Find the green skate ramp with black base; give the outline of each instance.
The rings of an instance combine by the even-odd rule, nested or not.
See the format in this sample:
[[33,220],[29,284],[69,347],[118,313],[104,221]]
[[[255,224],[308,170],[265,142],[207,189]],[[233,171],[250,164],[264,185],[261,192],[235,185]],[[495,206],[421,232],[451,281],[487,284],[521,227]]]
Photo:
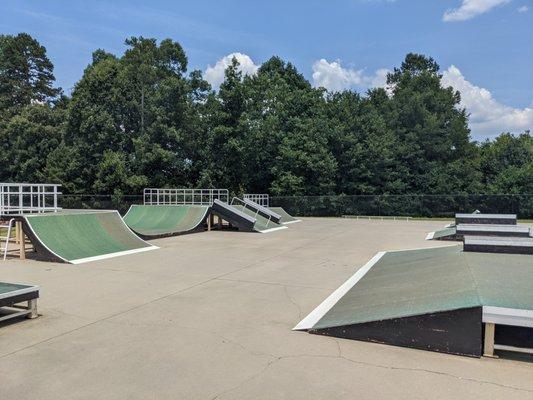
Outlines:
[[267,207],[271,210],[282,217],[281,218],[280,220],[281,224],[288,224],[292,223],[301,222],[302,221],[296,218],[295,218],[288,213],[281,207]]
[[[533,296],[530,291],[533,284],[532,256],[462,252],[462,245],[416,250],[385,252],[379,253],[335,291],[293,329],[317,334],[477,357],[481,356],[483,347],[483,323],[499,323],[495,331],[502,333],[495,343],[523,348],[528,346],[533,334]],[[513,334],[500,331],[500,326],[509,326],[516,332],[526,332],[513,338]]]
[[132,205],[124,217],[124,220],[128,227],[143,238],[148,239],[191,233],[204,230],[204,224],[207,218],[209,210],[208,206],[184,205]]
[[262,233],[267,233],[278,230],[286,229],[287,227],[283,225],[278,224],[258,213],[244,206],[240,205],[235,205],[235,204],[231,206],[254,219],[255,221],[253,228],[256,231]]
[[72,211],[23,216],[24,231],[32,242],[40,257],[50,261],[56,261],[76,264],[157,249],[157,247],[145,242],[129,229],[117,211],[71,210]]

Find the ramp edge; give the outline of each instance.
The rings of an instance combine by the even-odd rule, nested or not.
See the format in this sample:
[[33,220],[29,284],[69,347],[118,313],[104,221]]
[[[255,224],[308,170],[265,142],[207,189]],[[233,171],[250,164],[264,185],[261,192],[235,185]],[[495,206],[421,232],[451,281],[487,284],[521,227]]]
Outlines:
[[97,256],[89,257],[73,260],[68,261],[69,263],[74,264],[80,264],[95,261],[112,258],[126,255],[149,251],[159,249],[159,247],[151,245],[152,246],[135,249],[118,252],[110,253]]
[[356,285],[377,262],[388,252],[383,251],[378,253],[337,289],[309,314],[292,329],[296,331],[306,331],[312,329],[325,314],[351,289]]

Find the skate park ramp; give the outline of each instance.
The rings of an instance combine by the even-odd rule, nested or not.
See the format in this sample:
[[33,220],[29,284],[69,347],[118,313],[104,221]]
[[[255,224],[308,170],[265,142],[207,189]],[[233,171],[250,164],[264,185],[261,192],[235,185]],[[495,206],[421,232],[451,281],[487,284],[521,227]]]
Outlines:
[[50,261],[56,261],[77,264],[157,249],[159,248],[144,241],[129,229],[117,211],[75,210],[45,214],[27,215],[23,216],[24,231],[30,239],[40,257]]
[[209,206],[185,205],[132,205],[124,217],[124,220],[128,227],[143,238],[148,239],[190,233],[204,230],[203,229],[209,210]]
[[288,213],[281,207],[269,207],[270,210],[281,216],[280,222],[285,225],[287,224],[301,222],[301,220],[296,218],[292,216]]
[[246,207],[251,209],[257,213],[270,220],[278,224],[281,224],[281,215],[278,214],[269,208],[263,206],[251,200],[245,198],[245,199],[242,200],[244,204]]
[[244,231],[253,232],[268,233],[276,230],[285,229],[286,227],[275,223],[259,215],[255,212],[240,205],[232,205],[222,202],[217,199],[214,202],[212,206],[212,211],[227,221],[240,230]]
[[254,231],[262,233],[269,233],[278,230],[286,229],[287,227],[281,224],[278,224],[271,220],[270,220],[259,213],[244,206],[244,205],[234,204],[231,206],[255,220],[253,228]]
[[380,252],[333,293],[294,328],[316,334],[396,345],[448,353],[479,357],[482,353],[483,323],[490,322],[500,323],[504,328],[496,339],[503,345],[527,348],[532,343],[533,313],[533,298],[530,290],[533,279],[532,257],[528,255],[516,255],[473,253],[464,253],[460,245],[435,248],[388,252]]

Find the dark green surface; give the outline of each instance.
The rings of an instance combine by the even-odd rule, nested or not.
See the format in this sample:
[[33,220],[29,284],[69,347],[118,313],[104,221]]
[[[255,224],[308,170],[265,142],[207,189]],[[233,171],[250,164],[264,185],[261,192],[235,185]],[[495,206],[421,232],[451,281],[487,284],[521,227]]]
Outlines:
[[283,226],[272,221],[270,221],[266,218],[252,210],[241,205],[231,205],[240,211],[256,219],[254,226],[254,230],[260,232],[265,231],[269,229],[278,228]]
[[194,230],[205,220],[208,210],[208,206],[180,205],[160,205],[156,206],[140,205],[133,205],[124,217],[124,221],[133,231],[144,236],[157,236],[182,233]]
[[295,218],[289,214],[281,207],[269,207],[270,210],[276,213],[281,216],[281,223],[293,222],[298,220],[299,219]]
[[113,253],[137,249],[150,246],[127,228],[117,211],[83,211],[73,212],[69,212],[26,216],[26,221],[42,244],[62,259],[70,261]]
[[463,253],[461,245],[447,247],[387,253],[368,271],[366,275],[331,308],[314,327],[316,329],[390,319],[472,307],[485,306],[505,307],[520,309],[533,309],[533,257],[528,255],[518,255],[471,253]]
[[10,283],[0,282],[0,294],[3,294],[23,289],[26,289],[32,286],[27,285],[15,284]]

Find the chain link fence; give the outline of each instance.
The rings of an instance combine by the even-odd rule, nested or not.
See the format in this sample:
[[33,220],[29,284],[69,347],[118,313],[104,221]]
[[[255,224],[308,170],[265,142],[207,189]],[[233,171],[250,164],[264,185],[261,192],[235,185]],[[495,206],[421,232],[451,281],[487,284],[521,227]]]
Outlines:
[[[456,212],[471,212],[478,210],[484,213],[515,213],[522,219],[533,219],[533,194],[515,195],[481,195],[358,195],[298,196],[276,196],[270,197],[270,205],[282,207],[292,215],[303,216],[331,217],[352,216],[394,216],[417,217],[453,217]],[[115,209],[124,214],[132,204],[143,204],[143,195],[72,195],[66,194],[60,196],[59,202],[61,207],[73,209]]]
[[370,196],[364,195],[350,196],[346,195],[326,196],[279,196],[270,198],[271,206],[280,206],[293,215],[306,216],[340,217],[344,215],[363,216],[397,216],[420,217],[453,217],[456,212],[463,212],[468,213],[478,210],[484,213],[510,213],[517,214],[520,219],[533,219],[533,195],[527,194],[525,195],[382,195]]

